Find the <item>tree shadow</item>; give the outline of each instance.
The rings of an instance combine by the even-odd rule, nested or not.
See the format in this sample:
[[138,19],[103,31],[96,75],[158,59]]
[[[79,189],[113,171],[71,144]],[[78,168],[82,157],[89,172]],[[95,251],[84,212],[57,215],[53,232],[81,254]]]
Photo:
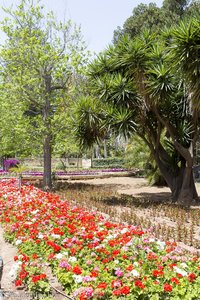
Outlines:
[[171,200],[170,198],[171,194],[168,192],[162,192],[158,193],[139,193],[133,196],[133,195],[120,194],[119,196],[109,198],[109,197],[102,200],[105,204],[115,206],[120,206],[137,207],[146,208],[154,206],[157,206],[161,204],[171,204]]

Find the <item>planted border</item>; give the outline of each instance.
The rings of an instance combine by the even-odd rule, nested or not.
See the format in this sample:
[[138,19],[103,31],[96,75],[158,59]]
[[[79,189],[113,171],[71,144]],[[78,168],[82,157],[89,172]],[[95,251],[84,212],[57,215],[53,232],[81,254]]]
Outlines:
[[61,283],[66,294],[74,299],[131,299],[200,299],[200,262],[198,258],[190,254],[186,254],[184,250],[177,246],[175,242],[161,241],[153,237],[150,230],[144,230],[136,226],[113,223],[103,216],[95,211],[88,211],[78,206],[74,206],[56,195],[44,192],[34,186],[23,186],[19,191],[16,180],[0,180],[0,220],[4,227],[6,239],[17,246],[19,254],[15,258],[17,271],[16,286],[28,286],[32,293],[39,293],[49,295],[51,288],[48,278],[48,268],[51,267],[53,273]]

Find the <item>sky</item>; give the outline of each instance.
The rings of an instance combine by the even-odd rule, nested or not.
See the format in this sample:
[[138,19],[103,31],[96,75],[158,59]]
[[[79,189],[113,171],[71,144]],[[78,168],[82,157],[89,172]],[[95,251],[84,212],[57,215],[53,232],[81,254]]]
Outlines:
[[[114,31],[118,26],[122,27],[127,18],[131,16],[134,8],[141,3],[148,4],[152,2],[156,3],[159,8],[162,4],[163,0],[93,0],[41,0],[41,4],[45,4],[44,5],[47,11],[52,10],[55,14],[58,20],[62,21],[70,19],[77,24],[81,26],[81,31],[83,36],[83,40],[87,43],[86,44],[89,51],[97,53],[105,49],[112,41]],[[0,0],[0,21],[6,16],[2,10],[2,7],[10,7],[11,4],[16,5],[20,4],[20,0]],[[0,32],[0,40],[2,41],[4,36]]]

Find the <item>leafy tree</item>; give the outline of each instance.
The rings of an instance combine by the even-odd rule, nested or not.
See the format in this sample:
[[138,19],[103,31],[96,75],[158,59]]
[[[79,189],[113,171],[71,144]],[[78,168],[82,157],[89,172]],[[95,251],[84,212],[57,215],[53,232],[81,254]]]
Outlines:
[[[99,101],[104,103],[104,111],[101,126],[110,127],[118,134],[130,136],[136,133],[148,146],[162,175],[172,192],[172,199],[186,206],[191,204],[194,199],[198,199],[193,177],[193,153],[192,148],[197,138],[199,131],[199,56],[199,43],[200,39],[199,20],[195,19],[187,23],[182,23],[171,32],[171,40],[158,39],[157,35],[151,35],[146,31],[140,36],[132,40],[127,37],[122,38],[116,46],[111,46],[91,64],[89,73],[94,90],[99,97]],[[165,46],[170,43],[169,47]]]
[[132,38],[136,37],[139,34],[145,29],[147,29],[151,32],[156,32],[160,35],[165,27],[168,27],[174,24],[178,24],[180,20],[189,16],[194,16],[199,14],[200,6],[200,0],[164,0],[161,8],[157,7],[155,3],[150,3],[149,5],[141,4],[134,8],[132,14],[124,23],[122,28],[118,27],[114,32],[114,36],[113,39],[116,44],[118,40],[126,34],[128,34]]
[[180,17],[182,18],[186,9],[191,1],[189,0],[164,0],[162,5],[163,9],[169,12],[170,13],[175,14]]
[[66,129],[65,119],[64,115],[69,114],[69,110],[64,109],[70,106],[71,100],[70,96],[73,92],[76,81],[77,73],[83,69],[83,55],[84,45],[81,40],[79,29],[72,25],[70,21],[67,24],[57,23],[52,13],[43,14],[43,8],[38,2],[34,5],[32,0],[22,0],[16,10],[11,9],[5,9],[9,16],[4,21],[2,25],[2,30],[7,34],[7,39],[5,44],[1,50],[1,54],[3,69],[2,69],[4,81],[4,93],[12,93],[12,98],[16,103],[20,103],[23,113],[23,118],[32,128],[31,133],[32,135],[34,130],[38,140],[43,145],[44,167],[44,187],[49,190],[52,186],[51,179],[51,163],[52,149],[57,133]]
[[119,38],[125,35],[125,34],[129,34],[132,38],[136,36],[142,32],[145,28],[151,30],[151,32],[162,29],[163,27],[166,23],[166,19],[164,16],[163,11],[159,8],[157,7],[155,3],[150,3],[149,5],[141,4],[140,4],[135,8],[133,10],[132,14],[125,22],[122,29],[119,26],[114,32],[114,42],[117,42]]

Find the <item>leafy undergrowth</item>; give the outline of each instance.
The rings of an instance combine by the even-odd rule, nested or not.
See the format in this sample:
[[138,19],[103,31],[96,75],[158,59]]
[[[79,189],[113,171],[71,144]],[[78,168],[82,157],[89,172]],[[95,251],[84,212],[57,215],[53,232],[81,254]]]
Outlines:
[[[90,205],[87,210],[74,202],[78,199],[85,201],[82,192],[71,194],[70,202],[57,195],[46,193],[33,186],[23,186],[19,191],[16,180],[0,180],[0,220],[4,227],[6,239],[17,246],[19,254],[14,258],[16,262],[17,276],[15,283],[18,286],[28,286],[31,291],[36,294],[50,295],[51,289],[46,271],[50,266],[54,275],[58,278],[68,298],[81,300],[90,299],[175,299],[200,299],[200,262],[198,256],[186,252],[173,241],[160,241],[154,234],[154,230],[152,226],[145,230],[138,226],[111,221],[107,214],[100,214],[96,209],[92,210]],[[98,199],[103,200],[99,194]]]

